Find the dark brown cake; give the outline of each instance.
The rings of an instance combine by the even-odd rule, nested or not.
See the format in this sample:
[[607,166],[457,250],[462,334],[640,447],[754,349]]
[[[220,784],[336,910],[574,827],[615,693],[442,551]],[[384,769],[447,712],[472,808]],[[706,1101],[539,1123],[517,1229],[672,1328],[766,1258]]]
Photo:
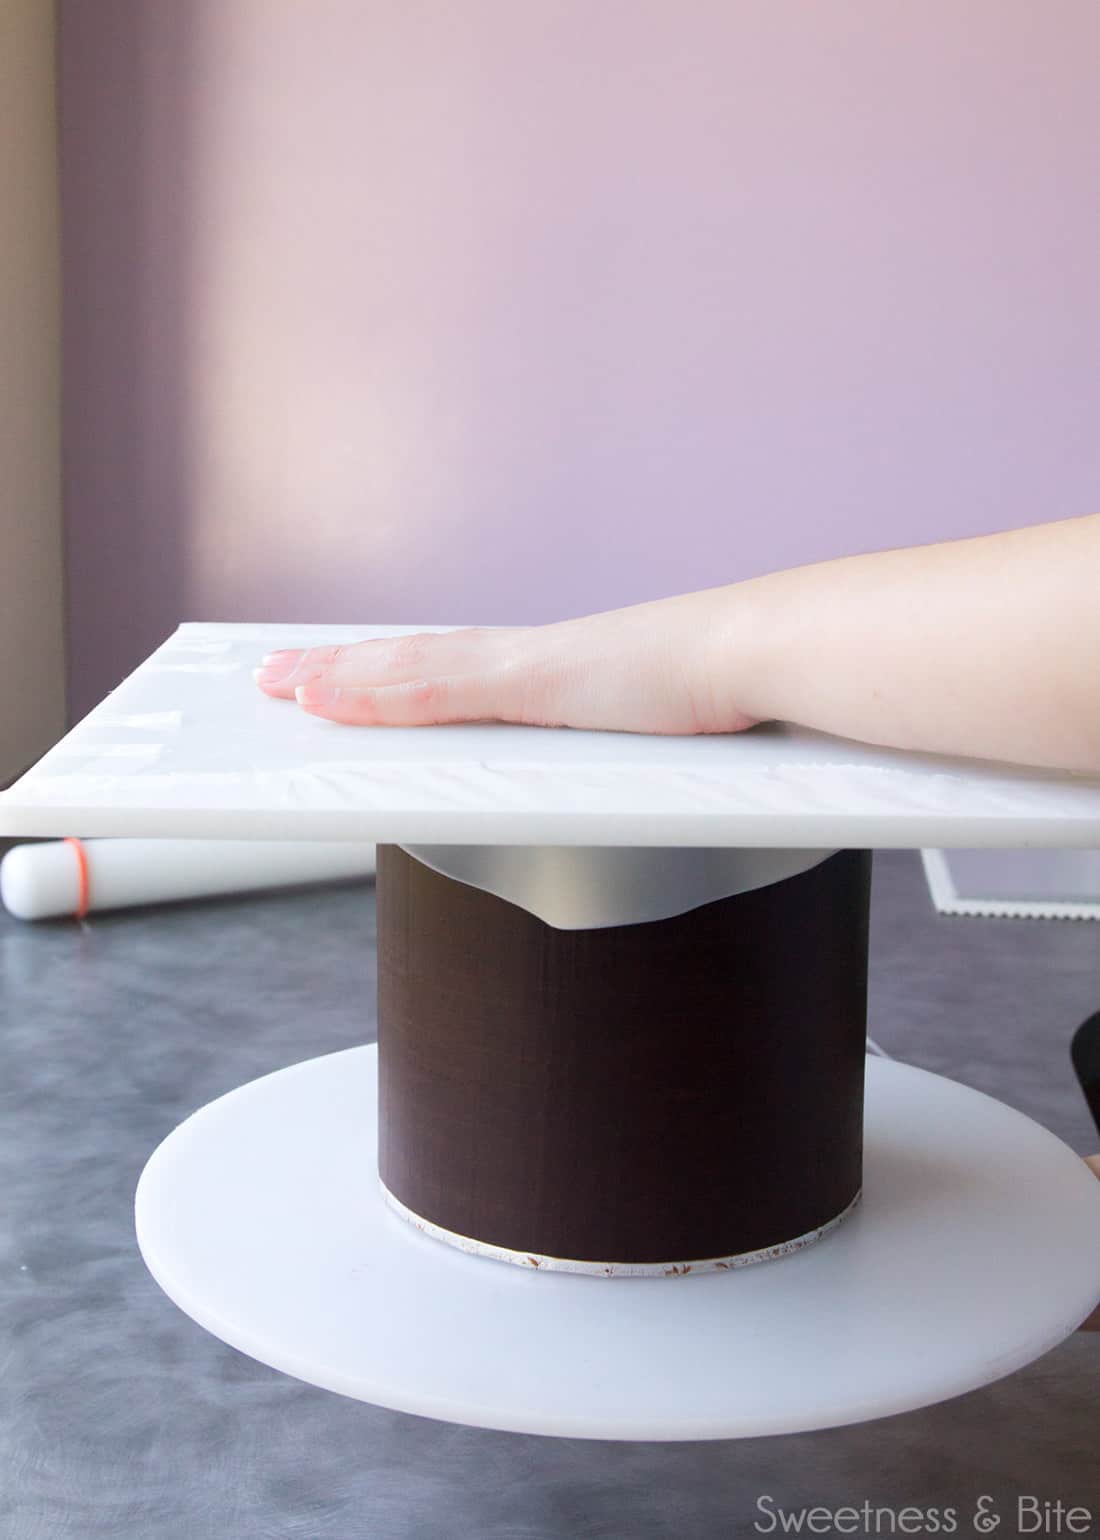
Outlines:
[[378,847],[380,1177],[390,1196],[428,1225],[534,1265],[588,1264],[595,1270],[671,1270],[790,1248],[842,1215],[860,1192],[870,853],[842,850],[805,873],[659,921],[589,930],[559,930],[512,903],[431,870],[395,845]]

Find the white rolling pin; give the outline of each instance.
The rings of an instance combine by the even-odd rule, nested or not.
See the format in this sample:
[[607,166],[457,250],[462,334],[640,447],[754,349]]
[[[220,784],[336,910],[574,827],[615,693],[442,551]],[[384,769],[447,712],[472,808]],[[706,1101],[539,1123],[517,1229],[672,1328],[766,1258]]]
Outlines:
[[262,841],[112,838],[56,841],[19,845],[10,850],[0,863],[0,901],[17,918],[31,920],[117,908],[230,894],[291,885],[373,877],[375,870],[375,845],[362,842]]

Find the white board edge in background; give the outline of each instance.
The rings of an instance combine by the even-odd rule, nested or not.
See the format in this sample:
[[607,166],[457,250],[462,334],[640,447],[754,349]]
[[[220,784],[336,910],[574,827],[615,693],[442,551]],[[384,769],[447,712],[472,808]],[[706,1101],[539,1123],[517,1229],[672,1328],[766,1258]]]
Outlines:
[[[1100,921],[1100,898],[1093,900],[1080,899],[1059,901],[1054,900],[987,898],[972,894],[960,895],[950,861],[951,852],[944,849],[921,849],[922,864],[932,903],[939,914],[957,917]],[[1029,852],[1039,860],[1047,853],[1042,850]],[[1094,833],[1089,843],[1096,842]]]

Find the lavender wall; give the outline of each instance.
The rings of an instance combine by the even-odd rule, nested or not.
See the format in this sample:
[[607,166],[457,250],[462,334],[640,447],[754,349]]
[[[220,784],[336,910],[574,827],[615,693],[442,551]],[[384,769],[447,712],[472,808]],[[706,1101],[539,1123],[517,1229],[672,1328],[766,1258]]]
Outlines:
[[67,0],[62,9],[68,544],[73,708],[84,709],[182,618],[452,623],[537,621],[614,606],[841,553],[1001,528],[1100,508],[1100,207],[1100,9],[1093,0],[929,0],[907,5],[848,0],[241,0]]

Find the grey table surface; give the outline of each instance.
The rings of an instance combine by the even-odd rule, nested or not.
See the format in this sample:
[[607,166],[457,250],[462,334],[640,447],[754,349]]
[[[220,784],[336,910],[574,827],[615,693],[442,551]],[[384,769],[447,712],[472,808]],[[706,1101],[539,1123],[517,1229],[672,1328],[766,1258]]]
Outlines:
[[[0,1288],[0,1533],[4,1540],[97,1540],[101,1537],[344,1540],[474,1536],[502,1540],[624,1540],[765,1533],[772,1510],[870,1505],[853,1533],[890,1533],[890,1509],[956,1507],[959,1533],[970,1533],[980,1497],[991,1498],[1003,1534],[1020,1533],[1018,1498],[1086,1505],[1094,1515],[1088,1533],[1100,1533],[1100,1336],[1079,1335],[1010,1379],[936,1407],[855,1427],[773,1439],[685,1444],[636,1444],[543,1438],[469,1429],[362,1405],[309,1387],[249,1360],[204,1332],[174,1307],[148,1276],[134,1242],[131,1196],[147,1154],[189,1112],[240,1083],[298,1060],[374,1038],[373,890],[349,886],[103,916],[26,926],[0,913]],[[1100,1145],[1068,1063],[1068,1041],[1077,1022],[1100,1006],[1100,927],[1087,923],[940,918],[931,909],[915,852],[876,855],[871,950],[870,1029],[889,1052],[988,1091],[1040,1120],[1083,1153]]]

